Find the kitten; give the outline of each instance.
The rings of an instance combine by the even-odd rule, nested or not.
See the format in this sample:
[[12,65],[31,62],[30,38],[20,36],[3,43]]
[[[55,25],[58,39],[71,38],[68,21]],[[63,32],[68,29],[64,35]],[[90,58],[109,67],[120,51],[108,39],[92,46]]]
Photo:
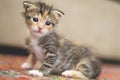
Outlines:
[[64,14],[62,11],[55,9],[50,5],[46,3],[41,2],[37,2],[33,3],[33,2],[24,1],[23,3],[24,9],[23,15],[25,19],[30,34],[26,40],[26,44],[28,47],[29,52],[30,50],[30,54],[26,62],[22,64],[22,68],[32,68],[38,60],[39,62],[40,60],[41,65],[39,69],[37,70],[31,70],[28,72],[30,75],[37,76],[47,76],[51,74],[56,74],[61,75],[66,77],[79,78],[86,79],[84,80],[94,79],[100,74],[101,70],[100,66],[100,62],[93,56],[91,51],[88,48],[81,45],[79,45],[79,46],[73,43],[69,40],[65,38],[64,38],[57,33],[54,28],[55,28],[55,26],[64,15]]

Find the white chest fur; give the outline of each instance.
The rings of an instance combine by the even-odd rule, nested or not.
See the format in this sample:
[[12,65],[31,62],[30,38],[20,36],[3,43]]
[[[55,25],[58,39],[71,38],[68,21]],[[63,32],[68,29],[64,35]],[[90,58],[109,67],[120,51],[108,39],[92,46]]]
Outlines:
[[33,52],[38,59],[43,59],[44,53],[44,52],[41,46],[39,44],[38,46],[39,40],[39,38],[31,38],[31,44],[33,51]]

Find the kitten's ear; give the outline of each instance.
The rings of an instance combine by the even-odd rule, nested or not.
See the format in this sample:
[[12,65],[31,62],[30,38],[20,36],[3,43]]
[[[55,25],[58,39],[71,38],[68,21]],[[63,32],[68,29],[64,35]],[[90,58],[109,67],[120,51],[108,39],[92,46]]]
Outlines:
[[54,14],[56,19],[58,20],[62,18],[64,15],[65,14],[61,11],[54,9],[53,11],[53,15]]
[[32,9],[37,8],[36,5],[30,2],[26,1],[24,1],[23,4],[25,11],[28,10]]

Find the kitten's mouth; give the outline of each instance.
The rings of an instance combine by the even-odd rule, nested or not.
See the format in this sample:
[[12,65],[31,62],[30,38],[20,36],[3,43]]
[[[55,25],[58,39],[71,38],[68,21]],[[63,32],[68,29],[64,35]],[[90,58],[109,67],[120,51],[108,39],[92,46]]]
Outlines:
[[42,32],[40,31],[34,31],[34,33],[37,33],[42,34]]
[[42,33],[41,29],[42,30],[41,28],[37,28],[39,29],[34,31],[36,33],[42,34]]

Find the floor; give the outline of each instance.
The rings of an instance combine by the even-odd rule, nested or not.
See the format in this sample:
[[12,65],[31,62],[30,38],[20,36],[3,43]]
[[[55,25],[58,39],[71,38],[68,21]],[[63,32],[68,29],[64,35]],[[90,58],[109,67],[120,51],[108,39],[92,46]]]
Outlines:
[[[67,79],[63,77],[58,76],[56,77],[57,76],[52,76],[52,79],[51,77],[47,78],[43,78],[33,77],[27,75],[25,70],[21,69],[20,66],[24,61],[26,58],[26,56],[19,55],[3,54],[4,53],[0,54],[0,71],[9,71],[7,72],[1,72],[5,74],[6,75],[2,75],[0,72],[0,80],[75,80],[73,79]],[[120,80],[120,65],[110,64],[103,64],[102,68],[102,72],[101,74],[98,78],[98,80]],[[18,74],[16,73],[17,71],[19,75],[20,72],[22,75],[18,77],[14,76],[14,75]]]

